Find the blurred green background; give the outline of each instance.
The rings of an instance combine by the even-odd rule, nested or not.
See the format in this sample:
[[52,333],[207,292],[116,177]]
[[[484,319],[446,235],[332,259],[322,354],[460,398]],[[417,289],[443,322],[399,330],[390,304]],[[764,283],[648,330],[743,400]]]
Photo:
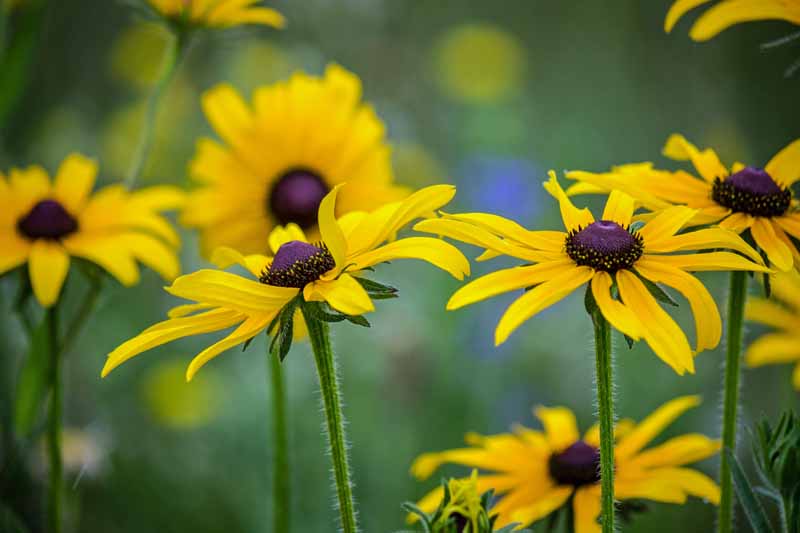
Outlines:
[[[319,75],[328,62],[338,62],[362,77],[366,97],[388,124],[398,181],[414,186],[446,181],[459,187],[454,209],[496,212],[540,229],[561,229],[556,208],[540,187],[548,168],[602,170],[613,164],[649,160],[668,165],[659,152],[669,133],[680,132],[701,146],[715,146],[725,162],[744,161],[759,166],[800,134],[799,79],[783,79],[783,71],[800,53],[796,44],[762,53],[758,45],[791,32],[784,22],[741,25],[702,45],[688,39],[689,16],[668,36],[662,28],[668,1],[563,2],[551,1],[287,0],[268,2],[289,18],[285,32],[253,27],[209,34],[193,47],[159,117],[156,148],[143,182],[187,185],[186,168],[198,136],[213,135],[198,106],[201,92],[224,80],[246,93],[300,69]],[[66,411],[70,531],[83,532],[267,532],[270,528],[271,453],[268,378],[263,336],[246,351],[230,350],[205,368],[191,385],[182,381],[184,366],[210,339],[182,340],[143,355],[101,382],[99,372],[108,351],[159,319],[174,302],[152,271],[131,291],[112,284],[67,362]],[[503,433],[515,422],[536,427],[529,408],[537,404],[569,406],[586,429],[594,419],[591,326],[578,293],[524,325],[500,348],[493,347],[493,331],[500,314],[516,295],[507,295],[455,312],[444,312],[444,303],[459,283],[427,265],[404,263],[381,267],[374,277],[401,288],[401,299],[379,303],[370,330],[339,325],[334,331],[346,406],[358,505],[364,532],[401,530],[405,518],[398,504],[423,495],[438,482],[416,483],[407,472],[412,459],[421,452],[460,446],[464,432]],[[52,169],[74,149],[100,159],[103,182],[120,181],[134,149],[144,101],[159,66],[164,40],[162,31],[137,19],[120,1],[53,0],[45,4],[27,85],[8,111],[0,149],[0,169],[37,163]],[[295,532],[334,532],[335,517],[316,378],[308,346],[299,342],[285,362],[289,393]],[[678,377],[642,344],[630,350],[615,332],[618,415],[639,419],[677,394],[701,393],[705,401],[659,438],[694,430],[718,437],[722,348],[698,356],[696,376]],[[742,402],[743,423],[799,404],[786,366],[744,371]],[[20,327],[10,310],[17,277],[0,279],[2,400],[7,411],[26,346]],[[715,509],[695,499],[683,507],[652,503],[625,531],[710,531]],[[185,272],[204,266],[193,234],[186,232],[182,254]],[[35,507],[43,498],[42,487],[17,485],[7,489]],[[34,438],[24,460],[43,481],[43,456]],[[725,274],[702,275],[724,310]],[[684,301],[677,315],[693,339],[693,324]],[[66,289],[67,299],[82,294],[74,271]],[[474,266],[474,275],[498,268],[503,260]],[[718,464],[715,458],[698,466],[713,475]],[[749,448],[749,434],[741,431],[742,450]],[[597,199],[580,198],[597,209]],[[760,331],[750,325],[748,339]]]

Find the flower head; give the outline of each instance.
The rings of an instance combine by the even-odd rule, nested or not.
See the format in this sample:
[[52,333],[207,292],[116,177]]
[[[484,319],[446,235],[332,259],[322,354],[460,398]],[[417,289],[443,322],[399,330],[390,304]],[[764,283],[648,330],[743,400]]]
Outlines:
[[203,106],[208,119],[225,144],[207,139],[200,140],[190,172],[199,187],[191,194],[182,216],[183,224],[201,229],[201,242],[204,253],[209,256],[218,246],[228,246],[246,254],[261,253],[267,249],[267,237],[274,226],[295,223],[315,239],[318,235],[317,211],[323,198],[337,185],[347,182],[339,194],[337,216],[399,200],[408,194],[407,189],[394,185],[389,148],[385,141],[385,127],[371,107],[361,101],[361,82],[357,76],[336,65],[330,65],[321,79],[297,72],[288,81],[261,88],[255,92],[251,109],[233,88],[227,85],[218,86],[204,95]]
[[748,320],[766,325],[777,330],[776,332],[765,334],[748,346],[745,356],[746,363],[751,366],[797,362],[793,375],[793,382],[795,389],[800,390],[800,273],[794,270],[788,272],[780,273],[772,277],[770,282],[773,299],[749,298],[746,305],[745,315]]
[[257,24],[280,28],[284,27],[285,23],[284,17],[274,9],[256,6],[260,0],[147,0],[151,7],[161,15],[173,22],[180,24],[188,24],[193,26],[215,28],[228,28],[248,24]]
[[321,242],[310,244],[298,226],[292,224],[271,233],[270,244],[276,255],[244,255],[229,248],[218,251],[214,260],[223,267],[237,262],[251,273],[250,279],[219,270],[202,270],[178,278],[166,291],[195,303],[174,307],[169,319],[153,326],[120,346],[111,353],[102,372],[103,376],[125,361],[144,351],[182,337],[223,330],[238,325],[230,335],[201,352],[191,363],[187,371],[187,379],[191,379],[198,369],[224,350],[245,342],[267,328],[284,308],[298,297],[304,302],[325,302],[332,309],[346,316],[358,316],[374,310],[372,297],[374,282],[365,281],[359,274],[379,263],[405,258],[422,259],[448,272],[459,280],[469,273],[469,262],[455,247],[441,240],[427,237],[411,237],[393,240],[397,232],[415,219],[429,214],[449,202],[455,193],[455,187],[439,185],[419,190],[402,201],[385,205],[371,212],[352,212],[336,220],[334,212],[340,186],[335,187],[321,202],[318,214]]
[[599,174],[577,171],[567,173],[568,178],[578,180],[578,184],[567,190],[568,194],[609,191],[615,189],[626,192],[647,209],[656,210],[673,205],[685,205],[698,211],[691,221],[692,225],[715,224],[740,234],[747,232],[755,243],[766,255],[771,265],[782,271],[789,270],[795,263],[800,265],[800,252],[791,238],[800,239],[800,212],[790,188],[800,177],[800,140],[794,141],[773,157],[763,169],[735,163],[729,171],[711,149],[700,150],[680,135],[671,135],[664,148],[664,155],[679,161],[690,160],[700,177],[694,176],[684,171],[671,172],[655,169],[649,163],[628,165],[614,168],[611,172]]
[[[416,459],[411,468],[412,474],[419,479],[426,479],[444,463],[453,463],[483,470],[476,482],[478,491],[495,490],[500,499],[490,512],[497,515],[497,526],[502,527],[517,522],[520,527],[526,527],[561,508],[572,497],[576,533],[592,533],[601,531],[597,521],[600,512],[599,429],[596,425],[580,437],[573,413],[565,407],[538,408],[534,411],[545,429],[540,431],[517,426],[513,433],[488,436],[468,434],[466,440],[469,447],[441,452],[423,454]],[[704,498],[716,504],[719,499],[719,488],[706,475],[684,466],[714,455],[719,449],[720,443],[700,434],[681,435],[644,451],[645,446],[685,411],[699,404],[699,397],[686,396],[668,402],[638,424],[630,420],[621,420],[615,427],[615,496],[617,500],[642,499],[681,504],[691,495]],[[442,489],[437,489],[424,497],[417,505],[426,512],[434,509],[441,497]]]
[[576,208],[562,189],[552,171],[544,187],[558,200],[566,231],[530,231],[507,219],[495,215],[480,213],[449,215],[419,222],[414,229],[454,238],[487,249],[478,260],[503,255],[519,258],[531,264],[497,271],[477,279],[457,290],[446,306],[451,310],[512,290],[529,289],[507,309],[495,331],[495,343],[500,344],[525,321],[588,283],[591,296],[602,314],[613,326],[634,340],[644,339],[658,356],[680,374],[694,371],[693,353],[682,330],[658,303],[656,297],[665,294],[654,284],[662,283],[677,290],[689,301],[696,323],[696,351],[714,348],[720,340],[721,320],[715,303],[703,284],[687,272],[709,270],[741,270],[768,271],[764,267],[728,250],[685,255],[672,252],[718,248],[734,250],[760,262],[759,254],[732,231],[718,229],[708,229],[677,235],[680,228],[696,214],[695,210],[678,206],[661,211],[638,230],[631,227],[634,204],[633,198],[616,190],[610,194],[601,219],[596,221],[589,210]]
[[[800,3],[796,0],[722,0],[709,9],[695,22],[690,31],[690,37],[695,41],[707,41],[726,29],[736,24],[760,20],[784,20],[796,25],[800,25]],[[681,17],[689,11],[711,0],[676,0],[669,9],[664,25],[665,32],[669,33]]]
[[169,222],[160,215],[161,211],[178,207],[183,203],[183,193],[171,187],[156,187],[130,192],[120,185],[110,185],[91,195],[97,172],[97,163],[79,154],[71,154],[61,164],[52,183],[45,169],[38,166],[11,170],[7,178],[0,173],[0,275],[27,262],[33,292],[42,306],[49,307],[56,303],[70,266],[70,257],[82,258],[98,265],[126,286],[135,285],[139,279],[137,260],[150,267],[167,280],[172,280],[180,273],[176,252],[180,239]]

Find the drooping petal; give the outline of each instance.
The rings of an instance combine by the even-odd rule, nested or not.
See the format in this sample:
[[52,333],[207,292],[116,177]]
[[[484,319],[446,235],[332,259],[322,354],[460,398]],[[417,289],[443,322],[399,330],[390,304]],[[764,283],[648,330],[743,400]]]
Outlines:
[[575,526],[574,533],[598,533],[602,530],[598,521],[601,511],[599,488],[596,486],[586,486],[577,489],[572,503],[575,522]]
[[[762,20],[787,20],[792,21],[791,8],[785,1],[777,0],[727,0],[718,3],[706,11],[695,23],[690,32],[690,36],[693,40],[701,42],[709,40],[724,30],[738,23]],[[800,16],[794,18],[794,23],[800,20]]]
[[192,380],[197,371],[209,361],[224,351],[235,346],[243,343],[255,336],[266,328],[279,311],[279,308],[271,311],[248,317],[245,321],[238,326],[230,335],[207,348],[197,355],[191,362],[186,373],[186,378],[187,382]]
[[212,304],[232,309],[259,312],[265,312],[281,308],[298,294],[299,289],[286,287],[278,287],[264,284],[241,277],[231,273],[214,270],[204,269],[178,278],[165,290],[175,296],[198,302]]
[[348,258],[348,264],[353,264],[353,270],[358,271],[383,262],[387,262],[396,259],[419,259],[428,262],[449,273],[457,279],[462,280],[470,271],[470,266],[468,261],[460,251],[452,245],[442,240],[428,237],[410,237],[391,242],[365,253]]
[[664,361],[681,376],[687,371],[694,374],[694,366],[692,353],[685,335],[681,329],[668,314],[664,311],[639,278],[631,272],[625,270],[621,270],[616,273],[616,278],[621,297],[626,306],[634,311],[640,322],[642,336],[658,357]]
[[160,240],[143,233],[127,232],[120,235],[119,239],[123,239],[135,258],[157,272],[161,277],[167,281],[173,281],[180,273],[180,265],[177,256],[173,250],[166,245]]
[[785,307],[772,300],[750,297],[746,301],[745,317],[748,321],[761,323],[778,329],[782,329],[788,332],[800,331],[800,314],[795,314]]
[[305,286],[303,293],[306,301],[327,301],[331,307],[345,314],[354,316],[374,311],[374,305],[364,288],[350,274],[341,274],[338,278],[331,281],[319,280]]
[[511,333],[524,322],[542,310],[559,301],[592,278],[594,271],[590,267],[582,266],[576,266],[566,270],[527,292],[510,305],[499,322],[495,332],[495,345],[504,343]]
[[507,292],[533,286],[542,283],[564,271],[571,268],[575,263],[570,259],[560,261],[548,262],[530,266],[522,266],[499,270],[478,278],[462,287],[452,295],[447,304],[447,310],[453,310]]
[[735,232],[720,228],[705,228],[662,239],[654,243],[648,243],[647,249],[648,253],[666,253],[680,251],[709,250],[723,248],[736,251],[746,255],[754,261],[760,263],[764,262],[759,253],[748,244]]
[[687,410],[700,404],[700,396],[684,396],[672,400],[664,404],[638,424],[634,429],[619,441],[615,450],[618,461],[622,461],[636,453],[644,447],[669,425]]
[[558,486],[553,488],[545,494],[538,497],[534,503],[520,508],[511,513],[511,521],[523,524],[530,524],[546,516],[555,511],[564,505],[572,494],[574,490],[572,486]]
[[632,483],[627,487],[623,486],[619,492],[619,498],[643,498],[671,503],[683,503],[689,495],[702,498],[716,505],[719,503],[720,491],[717,485],[706,475],[693,469],[676,467],[669,467],[649,470],[643,479],[638,483]]
[[767,364],[786,363],[800,360],[800,336],[795,332],[793,333],[772,333],[763,335],[750,344],[747,349],[745,355],[745,360],[748,365],[755,367]]
[[711,183],[717,178],[723,178],[728,175],[728,171],[720,161],[716,153],[709,148],[701,151],[681,135],[677,134],[673,134],[668,139],[664,147],[662,152],[666,157],[680,161],[691,160],[696,169],[707,182]]
[[70,259],[65,249],[60,243],[43,239],[37,239],[31,247],[28,267],[30,279],[34,294],[39,302],[44,307],[51,307],[57,301],[69,269]]
[[631,459],[631,463],[635,464],[637,468],[672,466],[679,466],[696,462],[710,457],[719,451],[721,447],[721,442],[701,434],[685,434],[671,439],[657,446],[648,449],[638,454]]
[[597,271],[591,282],[591,288],[593,296],[601,312],[608,322],[618,330],[635,340],[641,339],[641,324],[633,311],[618,300],[615,300],[610,293],[613,281],[609,273],[602,271]]
[[719,343],[722,331],[722,324],[718,309],[711,295],[702,283],[697,278],[678,268],[661,264],[656,259],[644,258],[637,262],[636,269],[643,276],[651,281],[658,283],[663,283],[677,290],[689,301],[695,321],[696,329],[696,352],[715,348]]
[[756,217],[751,229],[750,227],[751,234],[757,245],[766,253],[771,265],[781,271],[788,271],[793,267],[794,261],[792,250],[781,240],[777,236],[771,220],[761,217]]
[[789,187],[800,179],[800,139],[797,139],[785,147],[774,156],[766,165],[765,170],[776,182],[785,187]]
[[543,426],[548,440],[552,449],[557,452],[565,449],[579,440],[580,436],[574,414],[567,407],[555,407],[551,408],[540,406],[534,409],[534,414],[541,422]]
[[677,22],[684,14],[698,6],[711,1],[709,0],[676,0],[671,6],[665,19],[664,26],[664,30],[666,33],[670,33],[672,29]]
[[674,206],[658,212],[654,218],[648,222],[638,231],[644,240],[645,245],[645,249],[649,251],[649,246],[658,246],[659,242],[671,238],[694,217],[697,211],[683,206]]
[[72,153],[61,164],[55,177],[53,189],[54,194],[58,200],[70,213],[77,213],[82,209],[93,187],[98,168],[95,161],[76,153]]
[[613,221],[625,227],[630,224],[634,209],[634,199],[629,195],[619,191],[615,190],[609,194],[601,219]]
[[544,187],[559,203],[562,218],[565,228],[569,231],[575,231],[594,222],[594,218],[591,213],[587,208],[579,209],[575,207],[558,182],[555,172],[552,170],[548,172],[549,180],[543,183]]
[[219,268],[224,269],[236,264],[246,269],[256,277],[259,277],[271,263],[272,259],[264,255],[255,254],[246,256],[231,248],[227,247],[219,247],[212,252],[211,263]]
[[651,257],[656,261],[662,264],[666,264],[689,271],[724,271],[729,270],[761,272],[770,272],[770,269],[762,265],[758,265],[737,254],[729,252],[708,252],[706,253],[698,253],[686,255],[660,255],[648,256],[646,253],[643,258]]
[[63,244],[70,254],[86,259],[99,265],[123,284],[129,287],[139,282],[139,271],[134,258],[128,246],[121,240],[113,236],[94,237],[88,234],[76,233],[64,239]]

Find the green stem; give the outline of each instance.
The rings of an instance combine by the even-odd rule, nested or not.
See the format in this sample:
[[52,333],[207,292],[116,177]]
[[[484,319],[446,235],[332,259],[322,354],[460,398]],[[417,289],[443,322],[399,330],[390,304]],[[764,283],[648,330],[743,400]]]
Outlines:
[[720,471],[720,479],[721,495],[718,513],[717,532],[722,533],[731,533],[733,529],[733,497],[732,475],[730,459],[725,450],[729,450],[735,455],[736,443],[737,417],[744,310],[747,294],[747,272],[731,272],[727,327],[727,347],[725,368],[722,445]]
[[307,325],[318,373],[326,418],[330,448],[336,485],[342,529],[343,533],[354,533],[358,531],[352,494],[351,478],[347,455],[344,425],[339,387],[332,349],[330,342],[328,324],[315,318],[308,306],[315,303],[304,303],[301,308]]
[[49,516],[50,532],[55,533],[61,533],[61,494],[63,481],[61,447],[61,435],[62,401],[60,355],[58,336],[58,309],[57,304],[47,310],[46,315],[48,335],[48,344],[50,355],[49,373],[51,390],[51,400],[49,413],[48,426],[49,480]]
[[157,117],[161,102],[185,55],[189,41],[189,35],[181,30],[173,34],[162,65],[162,70],[153,90],[148,99],[143,123],[138,144],[125,184],[129,189],[133,189],[140,177],[151,152],[154,140]]
[[94,277],[90,279],[90,286],[82,302],[75,315],[68,325],[66,331],[63,341],[60,347],[60,353],[66,355],[79,336],[83,327],[86,323],[93,311],[102,288],[102,277]]
[[601,496],[602,533],[610,533],[614,532],[614,420],[612,378],[613,371],[610,326],[599,310],[595,310],[592,316],[594,326],[596,359],[596,378],[599,424],[600,430]]
[[288,456],[288,434],[286,416],[286,396],[280,358],[276,350],[267,353],[271,366],[271,378],[274,450],[273,487],[273,531],[289,533],[290,529],[291,502],[289,457]]

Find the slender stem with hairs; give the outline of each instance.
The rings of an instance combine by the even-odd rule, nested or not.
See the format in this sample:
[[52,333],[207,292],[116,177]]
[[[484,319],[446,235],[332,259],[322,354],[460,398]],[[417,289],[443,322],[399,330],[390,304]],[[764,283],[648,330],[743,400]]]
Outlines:
[[148,160],[153,146],[157,119],[160,106],[167,89],[170,85],[187,51],[189,42],[189,35],[184,31],[177,31],[172,35],[164,58],[160,75],[147,101],[145,113],[138,143],[125,183],[129,189],[133,189],[141,175]]
[[358,529],[352,493],[352,485],[347,453],[345,433],[338,379],[336,373],[335,363],[329,336],[328,323],[318,320],[308,306],[317,304],[310,302],[302,305],[303,316],[305,318],[318,372],[327,427],[342,528],[343,533],[356,533]]
[[594,326],[596,361],[596,379],[598,410],[600,434],[601,490],[601,516],[603,533],[611,533],[615,531],[614,477],[614,422],[613,399],[613,372],[611,338],[611,331],[609,323],[598,309],[593,312],[592,319]]
[[62,532],[61,513],[61,500],[63,480],[61,446],[62,399],[61,378],[61,356],[58,338],[58,303],[46,311],[48,338],[48,350],[50,354],[49,369],[49,377],[51,394],[48,425],[49,485],[49,532],[58,533]]
[[280,358],[276,350],[268,351],[267,356],[270,362],[273,422],[273,445],[274,449],[273,474],[273,531],[289,533],[290,529],[291,503],[291,486],[289,462],[289,449],[286,413],[286,396]]
[[731,533],[733,529],[733,493],[731,463],[727,450],[735,454],[736,444],[736,433],[738,421],[737,412],[738,404],[744,309],[747,295],[747,272],[731,272],[728,307],[726,360],[725,365],[722,441],[720,476],[721,497],[718,512],[717,532],[722,533]]

